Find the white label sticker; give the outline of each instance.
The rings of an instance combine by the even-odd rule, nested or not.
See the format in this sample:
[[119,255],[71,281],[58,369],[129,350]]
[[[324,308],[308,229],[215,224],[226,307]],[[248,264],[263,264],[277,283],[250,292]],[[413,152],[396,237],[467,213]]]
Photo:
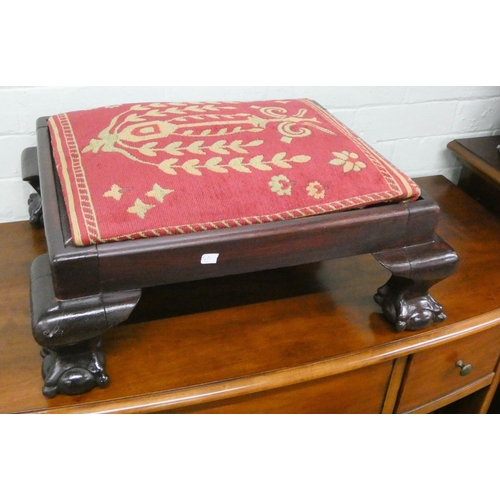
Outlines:
[[219,254],[203,254],[201,258],[201,264],[216,264],[219,256]]

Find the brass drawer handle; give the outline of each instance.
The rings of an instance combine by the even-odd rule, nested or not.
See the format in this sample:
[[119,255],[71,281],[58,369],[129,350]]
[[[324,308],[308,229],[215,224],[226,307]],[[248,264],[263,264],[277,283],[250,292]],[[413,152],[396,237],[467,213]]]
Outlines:
[[465,376],[471,373],[473,367],[472,364],[470,364],[464,365],[464,364],[462,360],[460,360],[456,363],[456,367],[460,368],[460,376]]

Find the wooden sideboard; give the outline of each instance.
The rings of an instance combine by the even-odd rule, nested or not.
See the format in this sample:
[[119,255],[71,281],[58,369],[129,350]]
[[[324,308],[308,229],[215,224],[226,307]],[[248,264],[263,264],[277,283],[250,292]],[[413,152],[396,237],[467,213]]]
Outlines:
[[461,259],[456,273],[431,289],[434,297],[443,304],[448,320],[417,332],[395,333],[383,318],[372,294],[390,275],[370,254],[295,267],[166,286],[147,290],[128,322],[107,332],[103,338],[111,386],[78,396],[57,396],[50,400],[43,397],[39,349],[31,334],[29,306],[29,269],[33,258],[46,251],[43,232],[23,222],[0,225],[1,284],[0,351],[0,413],[156,413],[167,412],[214,413],[430,413],[486,413],[499,382],[500,330],[500,220],[443,177],[417,178],[417,182],[438,201],[442,210],[438,233],[455,249]]
[[[466,193],[491,211],[500,217],[500,136],[493,136],[466,138],[454,140],[448,144],[448,148],[453,151],[463,166],[458,184]],[[500,413],[500,389],[497,390],[489,409],[489,413]]]

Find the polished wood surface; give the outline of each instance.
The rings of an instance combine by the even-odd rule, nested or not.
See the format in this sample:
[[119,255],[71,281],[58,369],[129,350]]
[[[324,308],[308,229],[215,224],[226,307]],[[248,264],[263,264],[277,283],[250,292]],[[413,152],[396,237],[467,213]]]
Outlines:
[[198,413],[302,413],[343,413],[356,414],[361,413],[370,414],[381,413],[383,409],[383,403],[387,389],[387,381],[392,369],[392,362],[388,361],[380,364],[330,377],[326,377],[294,385],[289,385],[271,390],[254,393],[239,397],[190,406],[175,412]]
[[[146,289],[137,307],[128,322],[105,333],[104,342],[111,382],[109,387],[78,396],[58,396],[48,400],[41,394],[40,355],[30,329],[29,270],[33,259],[46,251],[43,231],[32,229],[27,222],[0,225],[0,252],[2,265],[0,336],[0,413],[29,412],[159,412],[166,411],[323,412],[392,412],[396,409],[399,388],[409,365],[408,356],[489,330],[500,325],[499,291],[500,221],[441,176],[417,180],[439,203],[442,210],[438,233],[453,247],[460,257],[460,264],[456,273],[433,288],[435,298],[445,304],[448,317],[445,323],[417,332],[395,333],[383,318],[372,294],[391,275],[370,256],[364,255],[287,268]],[[366,403],[359,401],[372,389],[373,397]],[[440,395],[428,394],[431,401]],[[359,389],[360,400],[354,397]]]
[[463,165],[458,185],[472,197],[481,203],[496,214],[500,216],[500,148],[500,136],[459,139],[448,144],[448,148],[454,152]]
[[500,144],[500,135],[495,136],[457,139],[449,144],[449,148],[453,151],[458,152],[466,160],[473,164],[476,169],[480,169],[486,172],[491,172],[495,179],[500,179],[500,155],[497,148]]

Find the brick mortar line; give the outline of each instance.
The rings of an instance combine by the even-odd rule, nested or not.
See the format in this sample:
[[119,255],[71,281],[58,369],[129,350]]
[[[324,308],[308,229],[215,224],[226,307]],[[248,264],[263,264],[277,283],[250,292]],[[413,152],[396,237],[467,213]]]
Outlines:
[[402,137],[394,139],[384,139],[376,140],[375,144],[389,143],[393,142],[396,143],[401,141],[426,139],[433,138],[449,138],[450,140],[454,140],[460,138],[474,137],[477,135],[478,137],[485,136],[485,134],[493,136],[498,135],[499,129],[487,129],[475,131],[468,131],[452,133],[421,136]]
[[[36,134],[35,133],[25,132],[21,132],[15,133],[11,132],[5,133],[6,134],[0,132],[0,139],[3,138],[14,138],[25,137],[36,138]],[[33,129],[35,129],[35,125],[33,125]]]
[[345,111],[358,110],[377,109],[387,107],[409,106],[425,104],[454,103],[463,103],[490,100],[500,100],[500,94],[497,96],[493,96],[475,97],[464,99],[453,97],[449,99],[437,99],[417,101],[405,101],[405,100],[387,103],[381,103],[361,105],[357,105],[337,107],[333,105],[327,105],[325,106],[329,111],[333,110],[338,111],[347,110]]
[[20,177],[4,177],[6,178],[0,177],[0,182],[11,181],[16,181],[26,182]]

